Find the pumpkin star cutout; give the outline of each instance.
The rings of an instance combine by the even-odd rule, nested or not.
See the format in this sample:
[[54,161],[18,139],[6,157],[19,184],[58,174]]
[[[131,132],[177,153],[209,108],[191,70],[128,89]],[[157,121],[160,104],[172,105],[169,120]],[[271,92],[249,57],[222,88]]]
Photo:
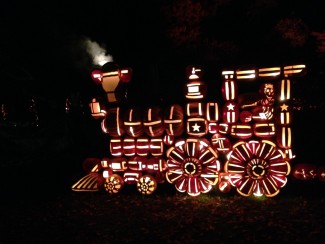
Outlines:
[[194,131],[198,131],[199,133],[200,130],[201,125],[200,127],[196,122],[195,125],[192,126],[193,130]]
[[281,107],[281,111],[287,111],[288,109],[288,105],[284,104],[279,107]]
[[234,110],[234,105],[230,103],[227,107],[229,111],[232,110]]

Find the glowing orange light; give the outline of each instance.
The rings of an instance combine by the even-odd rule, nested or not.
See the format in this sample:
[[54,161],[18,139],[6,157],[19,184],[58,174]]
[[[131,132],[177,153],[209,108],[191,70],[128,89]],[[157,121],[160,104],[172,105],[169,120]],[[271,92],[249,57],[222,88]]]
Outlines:
[[121,81],[125,83],[130,82],[132,78],[133,72],[134,71],[130,68],[127,68],[119,70],[119,76]]
[[270,68],[262,68],[258,69],[258,76],[261,77],[275,77],[280,75],[281,73],[281,68],[279,67],[274,67]]
[[91,74],[92,80],[97,84],[101,84],[102,82],[102,80],[103,74],[101,70],[96,70],[98,69],[94,70],[93,70]]
[[238,80],[245,79],[254,79],[256,76],[255,70],[253,69],[249,70],[237,70],[236,73],[236,77]]

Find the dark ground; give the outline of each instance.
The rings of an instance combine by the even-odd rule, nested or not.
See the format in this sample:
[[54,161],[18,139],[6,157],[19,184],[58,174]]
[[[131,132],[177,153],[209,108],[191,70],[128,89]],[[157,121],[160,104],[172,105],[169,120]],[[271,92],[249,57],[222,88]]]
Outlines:
[[[93,157],[101,139],[96,140],[98,130],[88,133],[87,128],[98,125],[83,118],[63,118],[50,122],[45,126],[32,130],[17,128],[9,130],[2,128],[0,135],[2,152],[0,156],[1,167],[0,191],[1,195],[0,208],[0,243],[123,243],[127,242],[158,243],[253,243],[261,242],[270,243],[324,243],[325,233],[325,183],[318,180],[300,181],[289,175],[287,185],[281,190],[280,194],[272,198],[264,198],[242,197],[234,191],[224,194],[216,190],[193,198],[177,192],[172,185],[160,184],[152,196],[144,196],[138,193],[134,185],[127,185],[118,195],[108,195],[104,192],[73,192],[70,187],[85,174],[82,169],[82,161],[87,157]],[[322,154],[323,146],[321,139],[324,132],[322,120],[312,112],[300,112],[295,117],[296,152],[297,157],[295,162],[325,164]],[[319,135],[320,140],[315,140],[315,135]]]

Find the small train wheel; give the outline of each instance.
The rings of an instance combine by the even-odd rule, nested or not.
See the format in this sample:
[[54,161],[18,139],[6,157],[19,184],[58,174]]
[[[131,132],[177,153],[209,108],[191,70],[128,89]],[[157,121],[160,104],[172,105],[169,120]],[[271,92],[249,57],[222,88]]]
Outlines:
[[119,175],[117,174],[113,174],[106,179],[104,183],[104,188],[107,192],[111,194],[116,193],[117,193],[123,188],[124,184],[123,178]]
[[157,183],[154,177],[150,175],[145,175],[141,177],[140,177],[137,183],[137,188],[139,192],[145,195],[149,195],[153,193],[156,189],[157,187]]

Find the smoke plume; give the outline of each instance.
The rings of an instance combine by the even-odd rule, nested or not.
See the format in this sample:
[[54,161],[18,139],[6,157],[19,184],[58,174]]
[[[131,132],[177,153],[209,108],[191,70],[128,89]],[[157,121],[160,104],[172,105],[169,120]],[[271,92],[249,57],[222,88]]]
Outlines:
[[111,62],[113,61],[113,57],[109,54],[107,54],[107,52],[104,47],[99,45],[97,42],[93,41],[88,38],[85,38],[84,40],[84,44],[86,48],[86,50],[91,57],[94,65],[99,66],[97,65],[101,66],[107,62]]

